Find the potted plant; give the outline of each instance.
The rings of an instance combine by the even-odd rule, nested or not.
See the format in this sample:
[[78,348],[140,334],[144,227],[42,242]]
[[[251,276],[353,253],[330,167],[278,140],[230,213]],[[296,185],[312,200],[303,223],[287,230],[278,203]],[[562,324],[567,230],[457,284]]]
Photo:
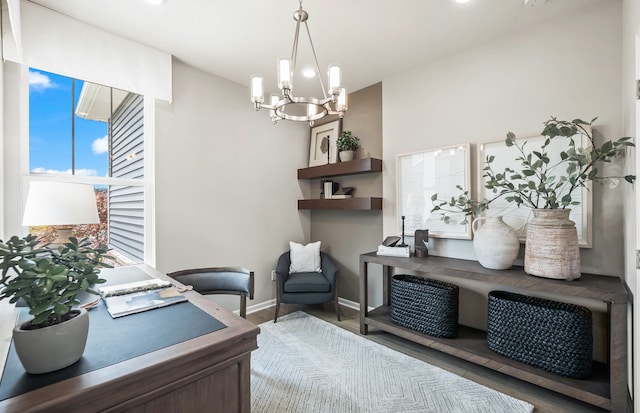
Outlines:
[[102,244],[94,248],[88,239],[79,240],[71,236],[68,242],[55,249],[46,244],[39,246],[39,240],[31,234],[23,238],[13,236],[6,242],[0,241],[0,267],[2,271],[0,281],[3,288],[0,294],[0,299],[9,299],[11,304],[22,300],[29,309],[29,313],[33,318],[15,327],[13,336],[16,352],[26,371],[30,373],[44,373],[64,368],[78,361],[82,355],[87,339],[89,321],[86,309],[76,308],[80,303],[76,296],[82,292],[98,294],[91,286],[106,281],[99,277],[99,267],[112,267],[103,260],[112,258],[107,255],[108,248]]
[[[570,279],[580,278],[579,252],[575,224],[569,220],[570,207],[580,203],[572,197],[578,188],[585,188],[590,181],[609,181],[615,183],[621,179],[630,183],[635,182],[635,175],[617,176],[606,176],[597,168],[604,163],[608,163],[618,156],[625,147],[635,146],[627,136],[614,141],[609,140],[597,147],[593,137],[592,125],[597,118],[589,122],[578,119],[566,121],[552,117],[545,122],[542,134],[546,138],[540,149],[529,149],[526,141],[519,142],[511,131],[504,140],[507,147],[515,147],[518,153],[516,160],[520,165],[519,169],[506,168],[502,171],[495,171],[492,166],[495,156],[487,156],[483,176],[486,188],[491,190],[494,197],[477,201],[470,197],[468,191],[462,191],[461,196],[439,201],[436,193],[432,198],[434,205],[432,211],[460,211],[467,215],[479,214],[488,208],[498,197],[518,206],[532,207],[534,217],[528,224],[525,247],[525,271],[530,274],[549,278]],[[559,155],[561,160],[552,162],[548,149],[553,139],[565,139],[567,144]],[[587,145],[583,147],[575,143],[580,136],[586,138]]]
[[359,137],[353,135],[351,131],[346,130],[341,133],[336,142],[336,145],[339,152],[341,162],[353,160],[354,156],[354,152],[360,147]]

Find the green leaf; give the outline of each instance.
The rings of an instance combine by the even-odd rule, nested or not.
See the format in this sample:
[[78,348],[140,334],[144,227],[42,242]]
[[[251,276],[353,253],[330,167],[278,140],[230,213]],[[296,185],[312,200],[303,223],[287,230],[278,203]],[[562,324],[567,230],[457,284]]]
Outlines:
[[66,306],[66,305],[58,303],[58,304],[55,305],[54,310],[55,313],[61,316],[67,313],[71,310],[71,308]]

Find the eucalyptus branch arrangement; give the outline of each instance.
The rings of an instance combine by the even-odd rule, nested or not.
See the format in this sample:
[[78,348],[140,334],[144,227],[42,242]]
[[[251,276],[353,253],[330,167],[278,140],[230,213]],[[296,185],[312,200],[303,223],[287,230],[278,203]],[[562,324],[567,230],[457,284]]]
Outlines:
[[99,267],[113,267],[104,260],[112,258],[107,255],[108,249],[103,243],[94,248],[88,239],[79,240],[74,237],[69,238],[69,242],[55,249],[46,244],[41,246],[37,237],[30,234],[23,238],[13,236],[6,242],[0,241],[0,265],[1,273],[0,284],[4,287],[0,293],[0,299],[10,298],[10,303],[15,303],[20,299],[24,300],[34,318],[30,323],[32,329],[57,324],[72,318],[71,310],[80,303],[76,297],[81,290],[94,294],[99,293],[92,289],[92,285],[106,282],[99,275]]
[[[609,163],[623,152],[624,148],[635,146],[629,137],[624,137],[614,141],[610,140],[598,147],[595,144],[592,127],[597,118],[589,122],[578,119],[565,121],[553,117],[545,122],[541,135],[547,137],[539,150],[528,150],[526,141],[519,143],[514,133],[509,132],[505,140],[506,147],[515,147],[519,153],[516,159],[520,164],[519,170],[508,167],[501,171],[495,171],[492,165],[495,160],[495,155],[487,156],[483,170],[484,186],[493,193],[491,198],[478,201],[469,196],[469,191],[458,186],[461,195],[445,200],[438,200],[438,194],[434,194],[431,199],[434,205],[431,211],[443,211],[442,219],[447,223],[451,220],[447,213],[461,212],[467,215],[478,215],[488,208],[490,204],[498,198],[502,198],[509,203],[532,208],[563,209],[580,203],[572,197],[576,189],[586,187],[587,182],[608,180],[615,185],[621,179],[630,183],[635,182],[635,175],[617,176],[604,176],[598,168],[600,164]],[[559,160],[552,162],[548,151],[553,139],[567,139],[566,149],[561,151]],[[587,145],[575,144],[586,137]]]

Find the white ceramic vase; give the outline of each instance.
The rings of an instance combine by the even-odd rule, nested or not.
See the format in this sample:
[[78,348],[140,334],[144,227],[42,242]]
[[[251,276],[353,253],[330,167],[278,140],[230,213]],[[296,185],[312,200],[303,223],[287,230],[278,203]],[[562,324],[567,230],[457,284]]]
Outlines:
[[22,330],[21,327],[24,323],[14,328],[13,333],[13,338],[16,352],[23,366],[28,373],[36,374],[47,373],[67,367],[80,359],[84,351],[88,334],[89,322],[89,317],[86,309],[77,309],[81,313],[73,318],[62,323],[43,328],[31,330]]
[[350,161],[354,159],[354,151],[350,150],[351,151],[340,151],[339,153],[340,161],[343,162]]
[[[486,268],[499,270],[511,268],[518,255],[520,247],[520,243],[516,231],[510,226],[503,222],[502,216],[495,216],[493,217],[480,217],[475,219],[472,223],[472,227],[474,231],[473,245],[476,257],[481,265]],[[483,222],[477,229],[476,224]]]

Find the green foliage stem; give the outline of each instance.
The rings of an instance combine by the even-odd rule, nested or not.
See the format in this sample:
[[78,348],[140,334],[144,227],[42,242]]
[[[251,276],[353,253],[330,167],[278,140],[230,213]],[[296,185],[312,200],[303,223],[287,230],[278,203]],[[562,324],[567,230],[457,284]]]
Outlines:
[[[578,188],[585,187],[588,182],[607,180],[616,181],[620,179],[630,183],[635,182],[635,175],[617,176],[604,176],[597,167],[603,163],[609,163],[623,152],[624,148],[635,146],[629,137],[624,137],[614,141],[608,140],[598,147],[593,139],[592,125],[596,118],[589,122],[578,119],[565,121],[552,117],[544,123],[544,128],[541,134],[546,138],[540,150],[528,150],[526,141],[520,143],[512,132],[507,133],[505,141],[506,147],[515,147],[519,153],[515,160],[521,164],[517,170],[508,167],[501,171],[495,171],[492,165],[495,160],[495,155],[486,156],[483,172],[485,187],[493,194],[491,198],[478,201],[471,198],[469,192],[460,187],[461,195],[447,200],[438,200],[438,193],[431,196],[434,206],[432,211],[444,211],[443,220],[449,222],[448,212],[461,212],[466,215],[478,215],[497,199],[502,198],[509,203],[532,208],[561,209],[580,204],[572,196]],[[568,149],[561,152],[559,161],[551,163],[548,148],[552,141],[559,138],[568,139]],[[589,143],[586,147],[576,144],[576,140],[585,137]]]

